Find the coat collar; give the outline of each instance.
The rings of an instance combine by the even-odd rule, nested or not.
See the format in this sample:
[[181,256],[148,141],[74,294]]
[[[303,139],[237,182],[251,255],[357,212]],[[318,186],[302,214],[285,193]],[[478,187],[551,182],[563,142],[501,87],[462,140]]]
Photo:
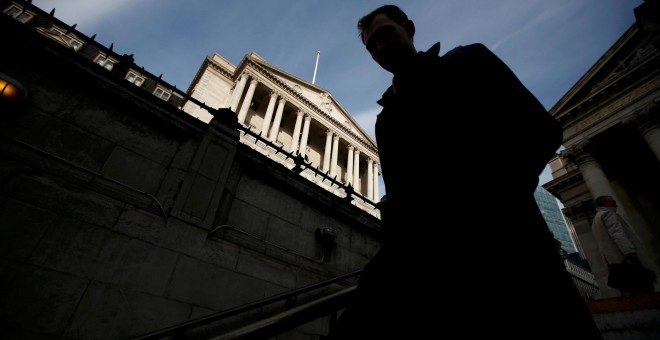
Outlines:
[[[383,94],[381,99],[378,100],[377,103],[382,106],[386,106],[388,102],[394,99],[394,93],[391,85]],[[440,42],[437,42],[431,46],[428,50],[422,52],[422,51],[418,52],[418,56],[424,55],[437,56],[439,55],[441,44]]]

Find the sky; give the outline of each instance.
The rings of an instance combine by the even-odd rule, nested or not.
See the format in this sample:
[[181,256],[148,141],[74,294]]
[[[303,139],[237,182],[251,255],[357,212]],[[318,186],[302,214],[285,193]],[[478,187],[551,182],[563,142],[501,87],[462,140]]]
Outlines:
[[[441,42],[441,55],[456,46],[479,42],[487,46],[503,60],[548,110],[565,94],[635,21],[633,9],[642,4],[643,0],[410,0],[405,1],[341,0],[111,0],[32,0],[33,4],[47,12],[55,8],[55,17],[70,25],[77,24],[76,29],[89,37],[96,34],[96,41],[121,54],[133,54],[136,64],[182,90],[187,89],[206,57],[218,53],[236,66],[250,52],[256,52],[272,65],[327,90],[374,140],[374,124],[381,107],[375,103],[391,82],[391,76],[373,61],[358,38],[357,19],[383,4],[395,4],[402,8],[416,24],[415,44],[418,50],[425,50],[435,43]],[[548,166],[538,180],[541,185],[552,180]],[[379,192],[382,196],[385,191],[381,180]]]

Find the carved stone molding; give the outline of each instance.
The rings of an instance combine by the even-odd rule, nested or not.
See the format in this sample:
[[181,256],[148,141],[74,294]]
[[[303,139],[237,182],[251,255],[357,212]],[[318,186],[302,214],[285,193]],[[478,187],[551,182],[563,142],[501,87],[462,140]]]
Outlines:
[[623,125],[633,126],[643,135],[654,129],[660,128],[660,108],[658,105],[657,100],[646,105],[642,108],[635,111],[635,112],[622,122]]
[[[214,70],[220,73],[226,77],[230,79],[234,78],[233,77],[232,73],[230,72],[225,68],[221,66],[215,61],[210,58],[206,57],[208,58],[205,60],[206,66],[210,67]],[[202,74],[201,73],[202,68],[198,73],[198,74]]]
[[593,144],[589,139],[585,139],[566,149],[560,152],[560,157],[569,162],[579,167],[580,165],[590,161],[594,161],[595,159],[593,153]]
[[571,206],[566,207],[562,210],[567,218],[572,221],[580,220],[581,219],[588,218],[595,208],[593,202],[589,201],[583,201]]

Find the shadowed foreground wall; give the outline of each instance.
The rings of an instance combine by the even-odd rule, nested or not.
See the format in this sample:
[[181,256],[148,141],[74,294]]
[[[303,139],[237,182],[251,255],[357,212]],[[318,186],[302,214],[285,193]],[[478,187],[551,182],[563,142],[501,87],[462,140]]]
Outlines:
[[[207,125],[64,47],[2,18],[2,30],[13,34],[4,38],[4,51],[0,55],[0,72],[15,78],[27,88],[29,96],[22,104],[0,107],[0,317],[4,334],[11,338],[56,337],[87,339],[126,339],[362,268],[379,247],[380,221],[324,189],[238,143],[238,131],[215,120]],[[337,231],[335,246],[325,251],[315,237],[316,228],[331,228]],[[302,255],[287,252],[226,228],[209,236],[209,232],[225,224]],[[304,328],[307,334],[326,334],[328,323],[318,322]],[[344,287],[338,284],[326,289],[326,293]],[[226,322],[236,324],[244,320],[233,319]]]

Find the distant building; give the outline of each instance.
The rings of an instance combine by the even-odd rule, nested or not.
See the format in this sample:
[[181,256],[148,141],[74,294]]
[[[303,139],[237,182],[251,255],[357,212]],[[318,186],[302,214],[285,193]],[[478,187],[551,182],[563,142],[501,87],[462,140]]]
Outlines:
[[555,239],[561,243],[561,248],[568,253],[575,253],[576,249],[568,229],[557,200],[555,197],[541,186],[538,186],[534,193],[535,199],[547,224]]
[[255,52],[246,55],[238,65],[234,65],[218,54],[205,58],[186,94],[135,64],[132,55],[121,55],[99,44],[79,31],[56,18],[53,11],[47,15],[38,15],[40,10],[17,1],[11,1],[3,9],[4,14],[11,17],[101,66],[108,72],[114,73],[166,102],[178,107],[199,120],[209,123],[213,116],[208,109],[229,108],[237,114],[239,123],[244,127],[240,135],[241,142],[290,169],[300,169],[300,175],[342,198],[352,199],[352,204],[378,218],[381,212],[375,207],[379,200],[379,161],[376,143],[328,91],[273,66]]
[[[292,170],[240,141],[252,131],[238,123],[236,113],[228,109],[218,110],[196,103],[214,117],[207,124],[182,110],[183,100],[195,103],[195,99],[135,64],[130,56],[116,53],[63,22],[26,1],[0,1],[0,31],[9,33],[2,40],[6,48],[0,56],[0,240],[3,338],[131,339],[212,316],[222,316],[193,330],[179,328],[175,338],[200,338],[220,335],[256,320],[263,320],[327,296],[338,297],[322,315],[307,313],[307,320],[278,330],[277,339],[316,339],[327,334],[337,312],[350,300],[359,273],[381,246],[382,232],[380,220],[351,201],[365,201],[344,185],[333,184],[333,193],[309,179],[313,173],[329,183],[328,175],[296,159]],[[223,313],[228,310],[249,305],[259,307],[238,315]],[[252,304],[273,297],[266,306]]]
[[642,264],[660,274],[660,163],[660,75],[660,31],[657,20],[658,2],[647,1],[635,10],[636,22],[616,41],[550,110],[551,115],[559,121],[563,128],[563,150],[549,162],[553,179],[542,186],[560,200],[580,256],[587,260],[601,290],[601,298],[621,296],[619,292],[607,286],[607,266],[591,232],[591,227],[595,213],[594,198],[603,195],[612,195],[618,203],[617,212],[628,221],[634,235],[639,243],[638,251]]
[[[341,197],[345,197],[351,191],[355,197],[353,204],[379,218],[381,213],[374,205],[379,202],[379,163],[376,143],[328,91],[308,82],[270,64],[254,51],[244,57],[238,65],[234,65],[217,53],[204,59],[188,90],[192,97],[213,108],[228,108],[237,113],[238,121],[245,129],[239,141],[291,169],[296,166],[295,157],[305,162],[306,168],[300,175]],[[189,100],[181,107],[184,111],[207,123],[213,117],[195,102]]]

